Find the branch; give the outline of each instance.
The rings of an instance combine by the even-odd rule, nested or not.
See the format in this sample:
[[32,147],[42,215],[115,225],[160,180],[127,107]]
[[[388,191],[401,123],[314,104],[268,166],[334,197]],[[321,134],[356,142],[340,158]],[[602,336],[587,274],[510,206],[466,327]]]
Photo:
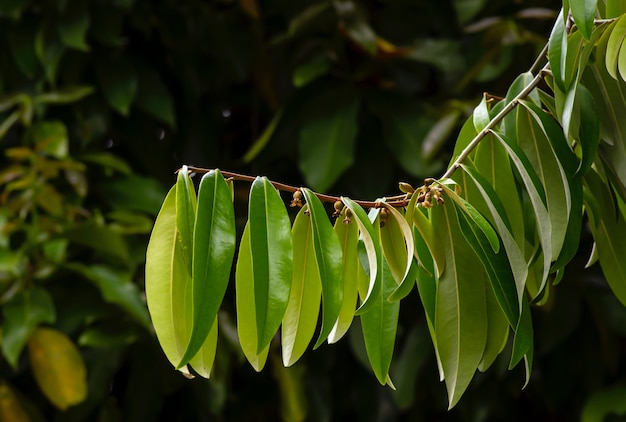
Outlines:
[[[255,182],[256,177],[233,172],[219,170],[223,175],[229,179],[249,182]],[[397,196],[387,197],[385,203],[394,207],[403,207],[407,205],[409,201],[406,195],[395,195]],[[282,183],[276,182],[270,180],[270,182],[276,189],[293,193],[297,191],[301,191],[302,188]],[[382,201],[374,201],[352,200],[364,208],[376,208],[380,207]],[[333,203],[341,201],[340,197],[313,192],[321,201]],[[207,173],[214,169],[209,169],[191,166],[187,166],[190,171],[201,174]]]
[[440,179],[448,178],[451,177],[482,139],[509,113],[518,105],[520,101],[528,96],[538,85],[549,71],[549,64],[546,64],[539,72],[530,83],[485,126],[465,148],[454,162],[448,169]]

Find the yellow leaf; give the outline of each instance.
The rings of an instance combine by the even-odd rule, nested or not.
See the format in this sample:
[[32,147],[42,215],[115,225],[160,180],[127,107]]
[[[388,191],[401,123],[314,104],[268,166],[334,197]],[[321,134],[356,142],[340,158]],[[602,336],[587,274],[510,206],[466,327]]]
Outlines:
[[48,328],[37,328],[29,339],[28,348],[31,367],[38,385],[44,394],[54,406],[62,410],[82,402],[87,396],[87,385],[85,364],[79,351],[72,341],[64,334],[56,330]]
[[31,419],[20,402],[18,397],[9,384],[3,381],[0,381],[0,421],[7,422],[30,422]]

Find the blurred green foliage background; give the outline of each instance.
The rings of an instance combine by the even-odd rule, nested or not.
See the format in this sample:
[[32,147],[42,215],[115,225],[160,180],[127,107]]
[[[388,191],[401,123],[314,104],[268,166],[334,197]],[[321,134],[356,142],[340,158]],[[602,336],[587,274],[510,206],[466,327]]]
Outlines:
[[[474,380],[460,404],[449,413],[418,296],[403,300],[392,375],[397,391],[379,386],[365,361],[363,342],[358,329],[337,345],[321,347],[287,370],[275,352],[266,371],[258,375],[244,360],[236,339],[233,290],[229,289],[220,318],[220,342],[212,380],[187,380],[169,366],[154,338],[142,291],[145,251],[152,223],[176,169],[185,164],[263,175],[278,181],[366,199],[397,193],[398,180],[418,185],[424,177],[439,175],[447,162],[456,133],[484,92],[502,97],[517,74],[528,69],[545,44],[560,1],[466,0],[427,2],[404,0],[335,1],[238,0],[61,0],[5,0],[0,3],[0,302],[1,313],[0,420],[13,421],[349,420],[577,420],[585,404],[616,412],[625,395],[626,312],[608,289],[597,268],[581,272],[592,245],[588,233],[583,235],[581,252],[545,306],[533,310],[537,351],[531,384],[522,392],[523,376],[519,368],[508,373],[506,358]],[[238,214],[245,221],[247,186],[236,184]]]

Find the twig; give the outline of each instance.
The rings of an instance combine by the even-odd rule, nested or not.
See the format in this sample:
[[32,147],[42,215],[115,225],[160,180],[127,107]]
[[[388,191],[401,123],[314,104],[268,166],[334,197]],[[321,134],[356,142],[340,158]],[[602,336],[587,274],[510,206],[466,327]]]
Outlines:
[[[250,182],[255,182],[256,177],[233,172],[219,170],[226,177],[235,180]],[[390,196],[391,201],[384,201],[389,205],[395,207],[405,207],[409,202],[405,195]],[[271,181],[269,182],[277,189],[283,191],[292,192],[300,191],[302,188],[282,183]],[[321,201],[333,203],[341,200],[340,197],[313,192]],[[371,201],[355,200],[353,201],[365,208],[376,208],[380,207],[381,201]],[[194,166],[187,166],[190,171],[201,174],[207,173],[213,170]],[[404,199],[397,199],[399,198],[406,198]]]

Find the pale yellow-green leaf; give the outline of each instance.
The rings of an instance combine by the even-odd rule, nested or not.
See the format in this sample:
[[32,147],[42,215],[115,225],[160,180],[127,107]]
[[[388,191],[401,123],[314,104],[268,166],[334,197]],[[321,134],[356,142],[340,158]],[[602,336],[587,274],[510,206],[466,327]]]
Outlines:
[[29,359],[34,376],[40,389],[52,404],[59,409],[64,410],[71,406],[81,403],[86,399],[88,392],[86,367],[80,352],[73,342],[62,332],[49,328],[39,328],[34,331],[29,340],[28,345]]

